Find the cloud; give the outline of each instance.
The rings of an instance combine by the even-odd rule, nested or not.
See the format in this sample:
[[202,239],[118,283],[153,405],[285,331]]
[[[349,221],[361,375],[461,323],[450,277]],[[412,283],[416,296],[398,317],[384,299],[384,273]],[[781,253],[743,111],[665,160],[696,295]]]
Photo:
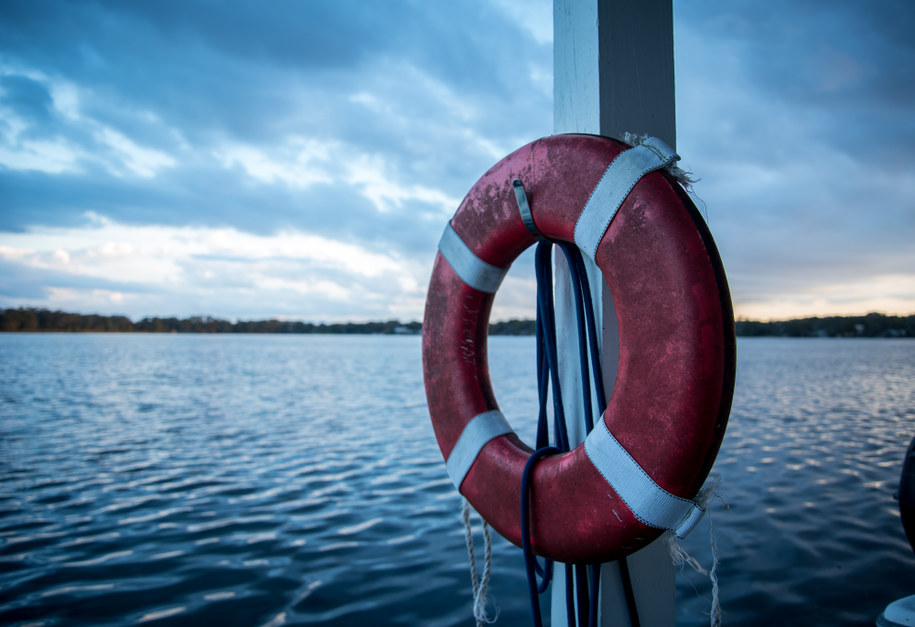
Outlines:
[[[176,165],[176,159],[157,148],[142,145],[107,123],[84,115],[80,105],[82,93],[75,85],[62,81],[55,81],[36,71],[22,72],[0,69],[0,109],[5,121],[0,128],[3,144],[0,148],[0,165],[11,171],[37,171],[51,174],[82,173],[100,168],[115,177],[134,176],[151,179],[162,169]],[[155,124],[155,116],[148,114],[140,116]]]
[[[0,255],[7,279],[0,283],[0,293],[15,305],[42,300],[48,307],[62,307],[79,294],[93,298],[104,291],[113,297],[103,310],[123,312],[137,318],[149,315],[181,314],[188,310],[206,314],[217,303],[220,315],[238,318],[281,316],[318,320],[334,319],[330,312],[352,311],[352,318],[398,317],[414,311],[422,303],[429,270],[393,252],[375,253],[346,241],[298,232],[280,232],[269,236],[244,233],[231,228],[189,227],[142,227],[119,224],[98,216],[88,216],[91,225],[77,228],[37,228],[27,233],[6,235]],[[181,311],[157,308],[168,302],[180,303]]]
[[[268,11],[256,2],[117,3],[91,0],[63,5],[38,0],[4,3],[0,12],[0,248],[7,272],[0,306],[29,304],[124,312],[136,315],[201,313],[227,317],[286,316],[318,320],[388,317],[421,318],[426,277],[444,224],[475,181],[504,154],[552,130],[552,6],[548,0],[526,3],[497,0],[447,3],[277,2]],[[912,289],[915,177],[908,165],[915,128],[915,46],[910,37],[915,9],[903,0],[880,2],[880,8],[850,2],[675,3],[679,151],[700,179],[696,193],[722,253],[738,313],[760,316],[835,312],[851,306],[915,310]],[[495,316],[533,315],[532,275],[526,255],[500,290]],[[355,261],[347,265],[320,257],[322,249]],[[370,264],[379,274],[360,274],[359,264]]]
[[[789,112],[793,120],[805,127],[807,138],[857,158],[891,159],[908,154],[909,139],[915,131],[915,121],[909,113],[915,103],[915,42],[908,34],[915,25],[915,8],[904,0],[889,0],[873,5],[850,1],[828,3],[779,1],[763,4],[744,2],[678,8],[679,38],[689,38],[689,44],[678,47],[680,52],[692,53],[714,48],[719,56],[688,59],[686,63],[706,63],[703,73],[727,90],[742,90],[767,105]],[[728,67],[729,72],[708,71],[710,64],[718,70]],[[680,64],[681,75],[694,73]],[[772,127],[764,122],[756,127],[761,130]],[[739,85],[728,84],[739,76]]]
[[[897,27],[874,17],[873,8],[853,3],[764,6],[738,2],[725,10],[697,7],[680,11],[676,36],[678,59],[679,150],[702,181],[696,188],[723,256],[738,313],[763,317],[839,312],[850,313],[843,290],[860,309],[891,307],[891,311],[915,310],[915,301],[881,296],[863,286],[872,280],[888,289],[893,279],[906,284],[915,263],[915,253],[908,243],[915,234],[915,173],[903,165],[915,128],[910,111],[915,102],[915,75],[904,76],[895,61],[915,68],[915,48],[906,40],[891,37]],[[899,3],[887,3],[888,13],[910,22],[915,11]],[[910,88],[904,97],[891,77],[904,81]]]
[[[296,224],[289,206],[303,204],[287,187],[328,191],[327,205],[346,193],[339,188],[355,185],[378,209],[414,201],[434,209],[460,199],[470,184],[496,159],[532,137],[530,119],[539,117],[540,134],[549,132],[549,93],[531,87],[531,75],[509,68],[510,42],[528,45],[528,54],[549,61],[549,47],[530,38],[529,29],[513,23],[499,11],[480,5],[453,9],[389,5],[383,12],[363,3],[348,5],[353,12],[291,3],[277,13],[241,3],[235,11],[212,11],[207,2],[154,8],[88,3],[69,8],[71,15],[48,14],[41,3],[10,20],[5,34],[14,52],[3,70],[12,81],[27,76],[56,124],[37,124],[19,114],[19,125],[42,135],[43,144],[19,144],[10,140],[0,183],[12,190],[19,210],[5,217],[4,228],[17,229],[60,221],[73,224],[88,209],[129,223],[149,220],[149,205],[158,205],[159,218],[169,223],[227,223],[242,229],[255,228],[244,214],[209,201],[214,190],[242,201],[263,200],[248,206],[270,215],[256,222],[276,229]],[[76,199],[72,204],[32,197],[35,186],[53,178],[54,195]],[[84,175],[71,177],[22,176],[23,172]],[[127,177],[154,179],[125,186],[119,179]],[[462,21],[468,28],[451,28]]]

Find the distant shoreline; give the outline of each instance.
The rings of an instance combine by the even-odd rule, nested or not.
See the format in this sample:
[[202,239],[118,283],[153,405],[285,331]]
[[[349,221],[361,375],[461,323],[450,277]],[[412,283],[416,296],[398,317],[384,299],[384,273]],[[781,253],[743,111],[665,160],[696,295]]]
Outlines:
[[[71,313],[36,308],[0,309],[0,332],[73,332],[168,333],[299,334],[360,334],[415,335],[421,333],[422,325],[419,321],[403,322],[395,320],[367,322],[320,323],[270,320],[232,322],[208,316],[195,316],[184,319],[149,317],[134,322],[125,316],[111,316]],[[736,333],[738,337],[866,337],[915,338],[915,315],[895,316],[876,313],[848,316],[811,317],[779,321],[736,320]],[[510,320],[490,323],[489,335],[534,335],[536,323],[532,320]]]

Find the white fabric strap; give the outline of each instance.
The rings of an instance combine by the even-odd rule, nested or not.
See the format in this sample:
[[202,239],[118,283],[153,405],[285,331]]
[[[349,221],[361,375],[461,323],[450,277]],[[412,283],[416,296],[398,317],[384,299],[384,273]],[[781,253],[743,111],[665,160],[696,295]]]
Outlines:
[[477,415],[466,425],[446,462],[446,469],[455,486],[459,489],[465,477],[482,449],[488,442],[496,437],[514,432],[502,413],[498,410],[492,410]]
[[668,166],[679,160],[679,156],[663,141],[655,137],[647,137],[642,143],[619,154],[606,169],[602,177],[593,191],[579,217],[574,230],[574,239],[577,246],[593,260],[600,242],[622,203],[639,180],[648,173]]
[[685,537],[700,520],[704,512],[696,502],[673,495],[661,488],[639,465],[609,431],[602,418],[586,439],[584,444],[586,452],[591,462],[640,522],[649,526],[671,530],[680,538]]
[[480,259],[466,244],[448,222],[439,243],[438,249],[464,283],[480,291],[488,293],[495,293],[508,271],[508,270],[488,263]]

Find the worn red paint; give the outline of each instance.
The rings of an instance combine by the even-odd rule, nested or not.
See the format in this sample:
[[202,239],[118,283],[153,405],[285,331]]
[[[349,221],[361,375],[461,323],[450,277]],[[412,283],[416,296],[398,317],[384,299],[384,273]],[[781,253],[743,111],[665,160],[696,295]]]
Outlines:
[[[710,234],[695,207],[677,183],[662,172],[646,175],[627,197],[597,249],[596,260],[613,295],[617,313],[621,346],[617,379],[604,419],[612,433],[661,487],[678,496],[693,499],[710,471],[724,434],[733,391],[736,348],[733,317],[725,275]],[[534,241],[521,221],[511,183],[515,177],[523,181],[537,228],[549,238],[572,242],[574,225],[592,190],[609,164],[626,146],[611,139],[585,135],[557,135],[533,142],[503,159],[485,174],[465,197],[450,224],[483,261],[505,268]],[[446,460],[466,424],[478,413],[498,408],[489,379],[486,345],[487,329],[493,296],[466,286],[438,254],[432,272],[423,327],[423,361],[428,404],[438,443]],[[582,445],[569,453],[546,458],[534,469],[532,495],[532,545],[536,554],[566,562],[604,562],[634,552],[655,539],[662,531],[639,523],[588,460]],[[513,543],[520,545],[520,476],[531,449],[512,434],[493,439],[484,448],[461,485],[461,492],[494,528]]]

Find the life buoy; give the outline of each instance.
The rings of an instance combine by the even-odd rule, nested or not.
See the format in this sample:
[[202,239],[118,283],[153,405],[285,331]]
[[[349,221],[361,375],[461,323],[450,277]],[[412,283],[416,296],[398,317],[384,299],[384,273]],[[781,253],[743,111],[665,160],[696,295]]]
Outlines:
[[[423,326],[423,362],[427,402],[437,440],[458,489],[501,536],[521,547],[520,492],[522,471],[532,451],[506,424],[492,391],[487,360],[487,333],[491,306],[501,278],[514,259],[536,241],[535,230],[551,240],[586,243],[612,294],[618,319],[620,351],[616,382],[605,413],[586,442],[570,452],[546,457],[535,467],[531,480],[530,536],[533,553],[559,561],[579,563],[605,562],[635,552],[683,520],[657,521],[673,514],[654,514],[656,502],[633,504],[650,483],[663,501],[691,503],[711,469],[725,431],[733,391],[736,354],[733,315],[724,271],[713,241],[699,213],[679,184],[661,169],[633,178],[631,191],[601,184],[620,155],[633,149],[612,139],[587,135],[557,135],[535,141],[502,159],[473,186],[446,227],[432,271]],[[534,223],[525,225],[511,182],[522,180]],[[596,216],[592,207],[608,195],[619,195],[616,216]],[[622,485],[612,477],[617,462],[632,468]],[[696,510],[687,506],[676,511],[691,518]],[[632,168],[632,160],[620,159],[620,168]],[[642,153],[660,152],[647,142]]]

